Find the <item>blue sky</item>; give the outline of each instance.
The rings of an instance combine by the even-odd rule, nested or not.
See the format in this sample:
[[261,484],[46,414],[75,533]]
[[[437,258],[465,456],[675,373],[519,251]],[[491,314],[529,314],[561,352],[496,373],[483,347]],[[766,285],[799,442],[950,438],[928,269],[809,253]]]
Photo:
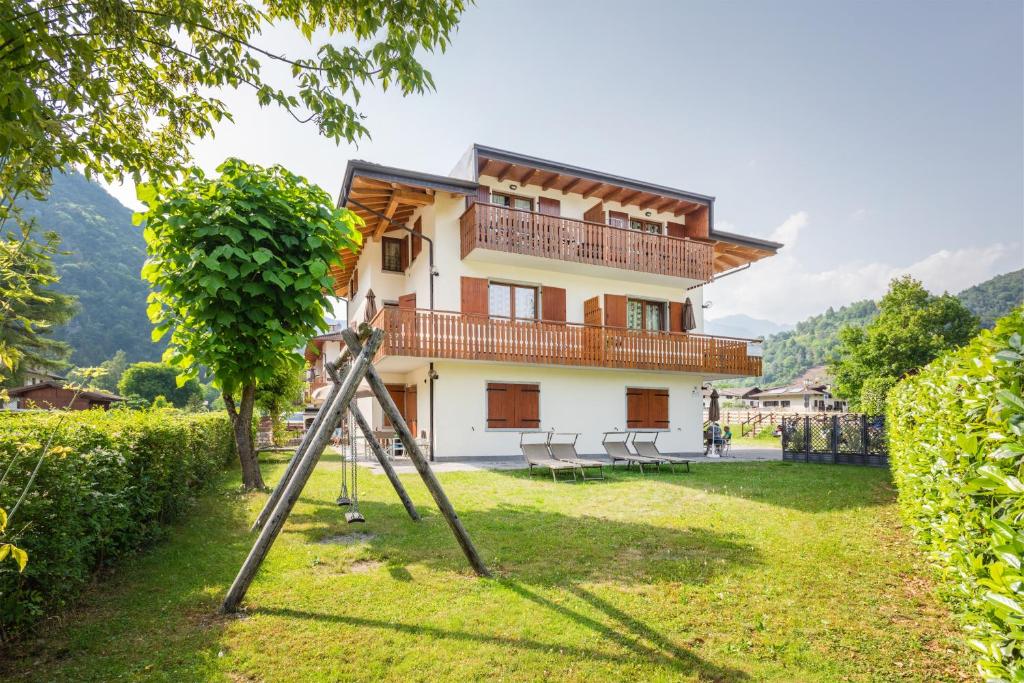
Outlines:
[[[437,92],[409,99],[367,91],[361,107],[374,138],[355,146],[337,146],[279,112],[257,107],[247,92],[223,94],[236,110],[236,123],[220,125],[216,138],[195,145],[196,160],[209,169],[232,154],[262,163],[282,163],[336,193],[349,157],[446,174],[473,141],[717,196],[717,227],[787,242],[780,256],[707,288],[712,318],[738,312],[790,323],[828,307],[882,294],[889,278],[910,271],[935,290],[957,290],[1024,263],[1024,2],[963,2],[500,2],[484,0],[466,13],[449,52],[424,57],[437,82]],[[266,35],[274,48],[298,55],[304,48],[301,39],[285,31]],[[124,201],[132,196],[130,188],[114,188]]]

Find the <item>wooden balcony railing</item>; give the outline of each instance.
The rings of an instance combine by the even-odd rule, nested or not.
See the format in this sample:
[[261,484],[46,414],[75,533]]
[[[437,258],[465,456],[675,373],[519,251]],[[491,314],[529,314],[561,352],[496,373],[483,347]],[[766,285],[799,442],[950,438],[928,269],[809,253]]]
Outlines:
[[713,248],[711,244],[690,239],[653,234],[596,223],[475,202],[461,217],[461,251],[463,259],[475,249],[480,248],[553,259],[626,269],[637,272],[681,277],[707,282],[713,276]]
[[400,356],[554,365],[686,372],[740,376],[756,376],[761,374],[761,357],[748,355],[748,340],[692,334],[634,330],[570,323],[516,320],[455,312],[391,308],[380,310],[371,324],[384,330],[386,335],[377,357]]

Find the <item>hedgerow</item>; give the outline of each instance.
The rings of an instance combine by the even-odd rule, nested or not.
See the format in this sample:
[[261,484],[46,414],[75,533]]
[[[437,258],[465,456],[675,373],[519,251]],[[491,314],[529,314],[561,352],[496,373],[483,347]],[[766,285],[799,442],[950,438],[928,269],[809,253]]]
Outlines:
[[[14,562],[0,562],[0,635],[12,636],[73,599],[96,572],[160,536],[163,524],[176,518],[206,484],[233,459],[233,434],[225,413],[188,414],[168,409],[140,411],[118,409],[107,412],[96,410],[69,413],[57,431],[50,453],[44,460],[35,483],[7,529],[18,546],[29,552],[29,560],[22,573]],[[57,426],[60,413],[0,413],[0,475],[7,474],[0,488],[0,507],[10,511],[36,463],[41,447]]]
[[964,347],[937,359],[918,374],[899,383],[889,395],[888,410],[891,468],[899,490],[900,508],[918,540],[926,547],[941,575],[943,592],[963,618],[971,647],[979,652],[978,670],[987,681],[1024,681],[1024,582],[1021,565],[1024,558],[1024,485],[1021,472],[1024,461],[1024,309],[1020,308]]

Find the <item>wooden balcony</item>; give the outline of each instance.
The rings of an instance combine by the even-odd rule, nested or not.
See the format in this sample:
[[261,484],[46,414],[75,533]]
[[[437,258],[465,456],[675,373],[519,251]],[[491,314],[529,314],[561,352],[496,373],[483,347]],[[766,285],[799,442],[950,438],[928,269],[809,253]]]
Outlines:
[[707,242],[647,233],[580,220],[503,207],[476,201],[461,217],[461,254],[464,259],[476,248],[629,270],[635,272],[678,277],[708,282],[713,274],[713,245]]
[[762,371],[762,357],[748,355],[749,340],[693,334],[634,330],[570,323],[516,320],[455,312],[389,308],[379,311],[371,324],[387,333],[376,360],[392,356],[522,363],[529,364],[685,372],[709,375],[758,376]]

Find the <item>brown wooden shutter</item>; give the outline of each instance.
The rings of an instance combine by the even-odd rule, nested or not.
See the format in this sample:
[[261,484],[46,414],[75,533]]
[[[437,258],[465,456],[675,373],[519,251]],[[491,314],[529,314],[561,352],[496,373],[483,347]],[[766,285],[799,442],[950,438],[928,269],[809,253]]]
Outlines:
[[617,295],[605,294],[604,298],[605,318],[605,325],[611,327],[626,328],[626,317],[627,301],[625,295]]
[[622,223],[620,227],[629,228],[629,217],[627,213],[616,211],[608,211],[608,224],[610,225],[613,218],[621,219]]
[[408,268],[410,260],[409,257],[409,240],[406,238],[401,238],[400,245],[400,260],[401,268],[404,272]]
[[488,315],[488,280],[483,278],[477,278],[461,276],[461,301],[463,313],[477,314]]
[[417,389],[417,385],[408,385],[405,390],[405,411],[403,414],[411,432],[414,436],[418,435],[418,414]]
[[[392,399],[398,408],[401,415],[405,418],[406,412],[406,398],[405,389],[404,385],[387,384],[385,386]],[[385,414],[384,419],[384,426],[389,427],[393,426],[391,421]]]
[[599,201],[584,213],[584,220],[597,223],[604,224],[606,223],[606,216],[602,202]]
[[514,411],[510,389],[510,385],[502,383],[487,383],[487,415],[488,429],[511,428]]
[[626,388],[626,409],[627,415],[626,424],[628,429],[636,429],[643,428],[647,421],[647,396],[643,389],[630,388]]
[[533,384],[512,385],[516,390],[515,406],[516,404],[514,428],[535,429],[540,427],[539,412],[539,398],[540,390],[539,385]]
[[555,216],[560,216],[560,200],[546,197],[539,197],[538,202],[539,205],[538,212],[544,215]]
[[686,237],[686,227],[683,223],[669,222],[667,224],[667,234],[670,236],[680,238]]
[[594,297],[584,301],[584,323],[588,325],[602,325],[602,311],[599,297]]
[[549,321],[562,322],[566,322],[566,290],[563,288],[544,286],[541,291],[542,305],[542,318]]
[[416,309],[416,293],[411,293],[409,294],[401,295],[398,299],[398,305],[399,309]]
[[412,236],[411,251],[411,259],[415,260],[422,250],[422,237],[418,236],[423,233],[422,226],[422,218],[420,217],[415,221],[413,229],[416,234]]
[[648,427],[656,429],[669,429],[669,394],[668,390],[660,389],[650,389],[648,392]]
[[476,193],[476,201],[486,203],[490,203],[491,199],[491,190],[489,187],[480,185],[482,186],[478,186]]
[[669,330],[672,332],[683,332],[683,314],[684,304],[677,302],[670,302],[669,307]]

